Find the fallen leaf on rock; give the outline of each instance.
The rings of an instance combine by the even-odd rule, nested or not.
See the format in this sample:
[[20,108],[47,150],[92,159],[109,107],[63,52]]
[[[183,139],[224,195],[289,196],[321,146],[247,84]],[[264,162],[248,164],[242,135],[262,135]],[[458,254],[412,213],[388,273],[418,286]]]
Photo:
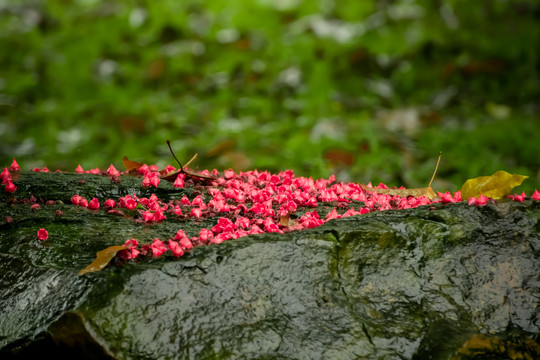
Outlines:
[[297,225],[298,223],[290,218],[291,213],[287,213],[287,214],[280,217],[280,225],[282,226],[289,227],[293,227]]
[[112,246],[98,252],[97,251],[97,256],[95,260],[89,265],[85,269],[81,270],[78,274],[80,276],[90,272],[96,272],[101,270],[106,267],[111,260],[116,256],[117,252],[121,251],[126,249],[126,247],[122,245],[118,245],[116,246]]
[[419,197],[424,196],[431,200],[437,196],[431,186],[437,172],[441,159],[442,153],[440,153],[437,161],[436,166],[430,181],[427,187],[423,188],[397,189],[368,188],[368,187],[361,185],[366,190],[374,192],[375,191],[379,194],[387,194],[392,196],[409,197],[407,196]]
[[513,188],[520,185],[528,176],[514,174],[510,174],[501,170],[490,176],[483,176],[467,180],[463,185],[461,191],[461,195],[464,200],[474,197],[476,198],[482,195],[495,199],[502,199],[508,197],[511,193]]
[[424,188],[398,189],[386,189],[372,188],[368,190],[375,191],[379,194],[387,194],[393,196],[407,197],[410,196],[418,197],[425,196],[429,199],[432,199],[437,195],[431,187],[426,187]]
[[134,161],[128,159],[127,156],[124,156],[123,161],[123,165],[127,171],[134,171],[132,170],[138,171],[141,166],[145,164]]

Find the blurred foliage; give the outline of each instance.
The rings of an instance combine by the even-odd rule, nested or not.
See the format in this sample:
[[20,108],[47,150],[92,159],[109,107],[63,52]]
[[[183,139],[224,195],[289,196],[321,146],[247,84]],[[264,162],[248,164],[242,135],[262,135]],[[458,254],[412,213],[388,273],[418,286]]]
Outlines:
[[0,166],[16,158],[24,169],[42,165],[73,171],[79,162],[85,168],[106,167],[112,162],[120,169],[122,157],[163,166],[173,162],[164,140],[171,139],[178,157],[186,160],[198,152],[197,167],[242,170],[255,168],[276,171],[292,168],[297,175],[327,177],[334,172],[339,179],[415,187],[427,185],[440,150],[444,155],[434,189],[457,190],[466,179],[504,170],[530,176],[526,190],[537,187],[540,179],[539,144],[540,4],[535,0],[390,0],[368,1],[346,0],[214,0],[210,2],[199,0],[0,0]]

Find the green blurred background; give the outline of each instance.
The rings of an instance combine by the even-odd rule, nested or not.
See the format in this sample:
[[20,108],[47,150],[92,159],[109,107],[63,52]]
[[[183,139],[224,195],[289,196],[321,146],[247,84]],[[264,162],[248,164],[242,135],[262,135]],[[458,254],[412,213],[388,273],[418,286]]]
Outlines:
[[175,165],[164,140],[171,139],[177,157],[186,161],[196,152],[200,155],[193,167],[242,170],[253,169],[279,171],[292,168],[297,175],[324,177],[335,174],[339,179],[411,187],[427,186],[439,152],[444,152],[434,190],[457,190],[467,178],[491,174],[500,169],[530,176],[523,189],[530,191],[539,185],[540,109],[540,3],[536,0],[388,0],[370,1],[348,0],[162,0],[158,1],[92,0],[0,0],[0,165],[9,165],[14,156],[25,170],[38,166],[73,171],[79,162],[85,169],[114,165],[121,170],[123,155],[140,162]]

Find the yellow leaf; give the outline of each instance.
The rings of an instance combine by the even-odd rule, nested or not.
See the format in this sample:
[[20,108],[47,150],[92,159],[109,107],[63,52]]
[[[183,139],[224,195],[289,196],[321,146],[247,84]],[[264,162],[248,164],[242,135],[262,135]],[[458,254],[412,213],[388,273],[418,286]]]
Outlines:
[[97,256],[95,260],[89,265],[78,273],[79,276],[89,272],[96,272],[101,270],[106,267],[109,262],[116,256],[117,252],[127,248],[122,245],[117,246],[112,246],[98,252],[97,251]]
[[520,185],[528,176],[514,174],[510,174],[501,170],[490,176],[483,176],[468,180],[462,185],[461,194],[463,200],[469,199],[471,197],[478,197],[481,195],[495,199],[500,199],[505,198],[510,195],[513,188]]

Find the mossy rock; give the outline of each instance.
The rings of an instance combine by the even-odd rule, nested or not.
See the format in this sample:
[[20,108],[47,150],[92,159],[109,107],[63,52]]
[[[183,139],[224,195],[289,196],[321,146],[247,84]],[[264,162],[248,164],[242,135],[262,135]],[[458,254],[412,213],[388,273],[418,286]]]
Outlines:
[[[0,358],[22,358],[48,353],[67,358],[168,359],[229,359],[246,358],[269,359],[468,359],[488,353],[497,358],[539,358],[540,238],[540,201],[499,202],[476,208],[463,203],[379,212],[335,220],[317,228],[284,234],[261,234],[195,248],[178,259],[169,255],[132,262],[115,262],[100,272],[78,275],[94,258],[98,250],[123,243],[128,237],[163,238],[174,235],[179,226],[192,226],[185,222],[168,221],[148,226],[129,219],[68,205],[69,195],[49,188],[53,180],[62,185],[72,174],[33,174],[28,184],[18,183],[19,198],[30,195],[47,200],[61,199],[64,204],[45,205],[34,213],[28,204],[13,200],[13,195],[3,194],[0,200]],[[96,177],[97,190],[118,197],[141,189],[137,184],[113,183],[108,178]],[[43,243],[36,239],[36,230],[46,226],[51,237]],[[170,197],[183,196],[184,190],[163,188]],[[71,189],[90,184],[73,182]],[[55,210],[61,210],[65,215],[55,216]]]

